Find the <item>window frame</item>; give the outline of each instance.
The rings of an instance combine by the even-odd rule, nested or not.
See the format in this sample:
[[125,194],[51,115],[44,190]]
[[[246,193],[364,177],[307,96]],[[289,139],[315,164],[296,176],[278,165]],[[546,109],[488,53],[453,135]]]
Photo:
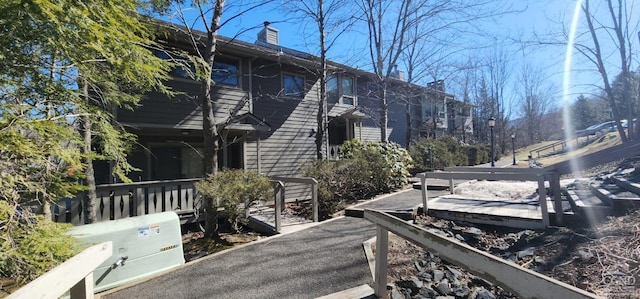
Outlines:
[[[299,98],[303,98],[306,94],[305,90],[306,78],[305,76],[300,74],[289,72],[282,72],[281,75],[281,86],[282,94],[284,97]],[[300,78],[302,79],[302,83],[301,90],[295,93],[287,93],[285,83],[285,77],[287,77],[288,76],[294,78]]]
[[[225,56],[226,57],[221,58],[216,55],[214,62],[214,66],[212,70],[211,76],[216,85],[220,84],[221,85],[240,88],[242,84],[241,81],[241,59],[238,58]],[[235,84],[224,83],[224,81],[220,82],[216,82],[213,77],[215,72],[215,67],[216,63],[222,63],[227,65],[231,65],[236,67],[235,78]]]
[[[333,79],[336,80],[336,84],[337,90],[336,88],[337,100],[335,101],[329,101],[329,97],[327,97],[327,102],[330,104],[339,104],[353,106],[357,106],[357,82],[356,77],[352,75],[338,74],[331,74],[333,75],[328,75],[326,80],[327,94],[329,93],[328,86],[329,81]],[[351,79],[351,91],[352,95],[345,95],[343,83],[344,79]],[[350,99],[352,103],[345,103],[344,99]]]

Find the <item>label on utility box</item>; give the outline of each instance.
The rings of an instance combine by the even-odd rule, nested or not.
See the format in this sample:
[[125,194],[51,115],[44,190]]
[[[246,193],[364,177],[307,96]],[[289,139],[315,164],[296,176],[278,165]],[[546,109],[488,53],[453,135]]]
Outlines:
[[149,227],[147,226],[145,227],[139,227],[137,230],[137,235],[138,239],[147,239],[149,236]]

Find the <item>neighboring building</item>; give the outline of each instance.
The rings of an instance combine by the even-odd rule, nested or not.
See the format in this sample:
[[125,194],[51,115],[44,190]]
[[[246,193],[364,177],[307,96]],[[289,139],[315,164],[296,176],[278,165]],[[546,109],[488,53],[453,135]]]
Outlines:
[[[213,80],[217,83],[214,89],[216,108],[215,114],[221,137],[221,149],[218,155],[219,166],[256,171],[272,176],[299,176],[306,165],[316,159],[315,140],[319,94],[319,82],[316,71],[318,58],[309,54],[278,46],[278,31],[266,23],[255,44],[219,37]],[[117,109],[117,120],[138,136],[138,144],[129,161],[140,170],[131,173],[129,177],[135,181],[171,180],[202,177],[204,173],[202,158],[202,114],[197,97],[201,84],[190,79],[188,67],[174,69],[167,84],[180,93],[171,98],[157,93],[148,94],[134,111]],[[324,148],[327,158],[337,157],[337,147],[349,139],[380,140],[380,129],[376,122],[378,106],[370,73],[329,61],[330,76],[327,82],[327,110],[328,136]],[[411,138],[472,132],[470,106],[458,103],[440,87],[432,86],[422,87],[403,82],[398,72],[398,78],[393,80],[393,89],[406,90],[408,86],[417,91],[408,99],[419,108],[412,108],[414,115]],[[406,106],[397,93],[390,99],[388,128],[389,140],[405,145],[408,136]],[[187,44],[174,27],[168,29],[166,44],[171,47],[188,49]],[[96,168],[96,178],[99,184],[111,182],[105,165]],[[305,197],[308,190],[301,186],[287,189],[287,198]],[[170,59],[180,58],[162,51],[155,51],[158,56]]]

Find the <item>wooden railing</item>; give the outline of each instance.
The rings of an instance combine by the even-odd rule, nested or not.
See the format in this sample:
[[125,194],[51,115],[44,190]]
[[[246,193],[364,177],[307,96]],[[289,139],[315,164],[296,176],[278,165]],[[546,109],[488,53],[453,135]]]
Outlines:
[[445,168],[445,172],[428,172],[417,174],[421,181],[423,211],[426,215],[428,211],[428,203],[427,178],[444,179],[449,180],[451,195],[454,191],[454,185],[453,180],[458,179],[498,180],[511,181],[534,181],[538,182],[538,194],[542,217],[542,227],[548,227],[550,223],[546,197],[547,195],[545,181],[549,181],[550,188],[554,199],[554,206],[556,218],[556,224],[560,225],[563,221],[560,184],[559,181],[560,175],[555,169],[549,168],[540,169],[530,168],[492,168],[470,167],[453,167]]
[[[199,195],[192,184],[202,179],[182,179],[167,181],[155,181],[99,185],[96,187],[97,199],[93,204],[96,208],[96,222],[113,220],[142,215],[157,213],[167,211],[175,211],[181,215],[192,214],[198,205]],[[74,198],[67,198],[53,205],[52,209],[53,221],[69,223],[77,225],[85,223],[84,218],[85,210],[84,193],[80,193]]]
[[311,197],[312,203],[313,222],[319,222],[319,215],[318,208],[319,210],[318,193],[318,182],[314,178],[306,177],[295,177],[273,176],[271,179],[278,182],[282,185],[281,194],[281,199],[280,201],[276,195],[276,230],[278,230],[278,224],[280,216],[279,216],[282,210],[282,205],[278,206],[278,201],[284,202],[284,195],[286,183],[291,183],[306,184],[311,187],[312,199]]
[[375,295],[380,298],[387,298],[388,233],[391,232],[428,250],[445,260],[483,278],[499,285],[519,297],[526,298],[598,298],[596,295],[525,268],[518,265],[501,259],[490,254],[456,241],[439,235],[380,211],[365,209],[364,218],[376,224],[376,243],[374,281],[374,287]]
[[328,151],[328,155],[327,159],[332,160],[338,160],[339,158],[339,151],[340,145],[329,145]]
[[39,277],[17,291],[9,295],[7,299],[32,298],[59,298],[69,290],[71,299],[82,299],[94,297],[94,284],[93,271],[108,258],[112,256],[112,242],[108,241],[88,248],[65,262]]

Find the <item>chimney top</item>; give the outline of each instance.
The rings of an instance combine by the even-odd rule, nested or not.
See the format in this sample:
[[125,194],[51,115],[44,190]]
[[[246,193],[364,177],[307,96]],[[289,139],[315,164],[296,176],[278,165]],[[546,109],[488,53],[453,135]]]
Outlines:
[[258,34],[256,43],[258,44],[263,43],[274,45],[278,45],[279,43],[279,34],[278,30],[274,28],[269,26],[271,24],[269,21],[265,21],[264,23],[263,21],[264,27]]

